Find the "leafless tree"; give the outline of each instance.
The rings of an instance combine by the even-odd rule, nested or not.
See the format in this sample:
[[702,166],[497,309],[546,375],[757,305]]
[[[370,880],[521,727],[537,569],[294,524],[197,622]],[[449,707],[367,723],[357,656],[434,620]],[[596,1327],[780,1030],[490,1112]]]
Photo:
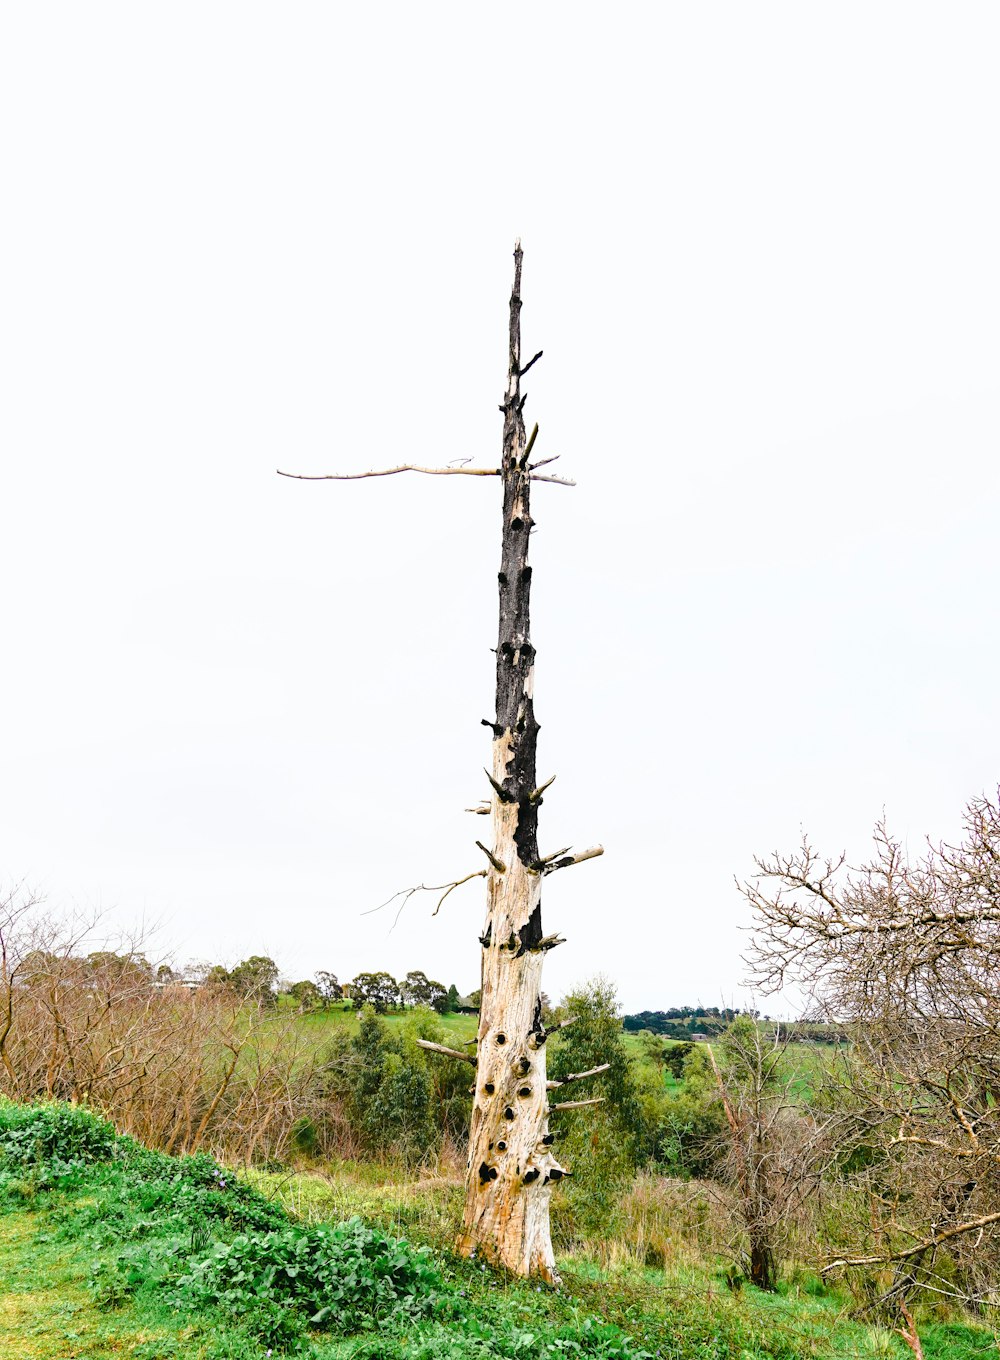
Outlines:
[[733,1211],[739,1227],[744,1271],[754,1285],[768,1292],[777,1289],[781,1263],[831,1156],[836,1118],[830,1111],[811,1111],[793,1094],[798,1077],[787,1061],[788,1040],[776,1031],[766,1032],[752,1017],[737,1017],[720,1039],[718,1060],[712,1044],[705,1046],[727,1130],[720,1156],[720,1177],[730,1192]]
[[438,893],[437,911],[451,892],[472,879],[487,879],[487,913],[481,938],[482,999],[476,1055],[429,1045],[438,1053],[476,1067],[475,1095],[470,1126],[465,1212],[458,1250],[467,1255],[477,1253],[517,1273],[558,1281],[548,1224],[551,1184],[567,1174],[553,1153],[548,1117],[555,1110],[588,1102],[549,1103],[540,986],[545,952],[562,942],[557,934],[545,934],[541,921],[541,889],[545,876],[602,854],[601,846],[575,854],[570,847],[543,854],[538,845],[538,811],[551,779],[539,784],[536,773],[537,722],[534,711],[534,649],[530,636],[531,569],[527,550],[533,525],[529,496],[534,483],[574,484],[547,471],[553,456],[530,461],[539,427],[527,436],[521,380],[542,353],[522,365],[520,327],[522,252],[518,241],[509,314],[508,374],[502,403],[503,431],[500,467],[399,465],[379,471],[308,477],[304,480],[350,480],[409,472],[441,476],[497,477],[502,484],[503,506],[495,716],[482,720],[492,733],[492,770],[487,772],[490,801],[470,810],[490,817],[491,845],[475,841],[487,865],[436,887],[403,890],[403,903],[419,889]]
[[1000,1277],[1000,812],[997,799],[973,798],[964,811],[964,834],[957,844],[931,843],[912,859],[881,821],[876,828],[874,856],[858,866],[818,855],[806,839],[793,855],[776,854],[757,861],[758,874],[741,888],[756,913],[749,961],[762,991],[793,985],[803,989],[814,1009],[848,1024],[852,1048],[839,1062],[841,1094],[853,1121],[853,1137],[844,1143],[843,1165],[856,1190],[854,1241],[827,1261],[826,1270],[892,1271],[881,1297],[902,1301],[918,1287],[956,1293],[973,1304],[997,1287]]
[[254,997],[208,983],[192,987],[154,967],[144,957],[141,938],[101,938],[95,918],[54,916],[30,892],[9,890],[0,902],[0,1093],[18,1100],[65,1099],[87,1104],[148,1145],[174,1152],[193,1152],[205,1146],[238,1160],[287,1152],[295,1120],[310,1113],[315,1097],[302,1038],[289,1020],[269,1014]]

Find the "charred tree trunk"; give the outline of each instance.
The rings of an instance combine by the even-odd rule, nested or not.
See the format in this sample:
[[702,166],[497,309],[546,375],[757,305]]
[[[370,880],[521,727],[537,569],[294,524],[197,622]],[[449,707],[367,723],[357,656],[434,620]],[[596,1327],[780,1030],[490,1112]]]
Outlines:
[[491,855],[487,881],[487,911],[482,943],[482,988],[475,1097],[471,1121],[466,1205],[459,1249],[465,1256],[476,1252],[516,1273],[557,1281],[549,1224],[550,1185],[566,1173],[553,1157],[549,1132],[544,1029],[541,1021],[540,980],[544,954],[554,941],[543,936],[540,898],[545,866],[540,862],[537,837],[539,794],[536,773],[537,724],[533,706],[534,649],[530,639],[530,594],[529,537],[532,526],[527,442],[520,388],[520,287],[522,254],[518,243],[510,311],[508,382],[503,407],[503,532],[499,592],[499,633],[496,656],[496,713],[492,751]]
[[[299,480],[354,480],[411,472],[439,476],[500,476],[503,487],[503,536],[499,579],[500,615],[496,662],[496,718],[483,721],[493,730],[492,773],[486,772],[494,795],[488,807],[468,809],[491,816],[492,847],[477,842],[489,866],[432,889],[422,884],[395,894],[405,902],[417,891],[441,892],[435,913],[454,889],[478,877],[487,877],[487,916],[482,937],[482,993],[477,1057],[418,1039],[424,1047],[444,1057],[475,1063],[477,1073],[471,1126],[465,1213],[458,1248],[464,1255],[476,1254],[517,1274],[558,1282],[549,1230],[551,1184],[567,1174],[552,1155],[548,1119],[550,1111],[598,1103],[595,1099],[549,1105],[547,1091],[565,1082],[547,1082],[540,994],[541,969],[545,952],[561,940],[542,934],[540,903],[542,880],[546,875],[602,854],[601,846],[574,855],[564,851],[540,857],[537,840],[538,809],[545,787],[536,783],[537,724],[533,708],[534,651],[530,639],[530,483],[536,481],[572,486],[574,482],[536,470],[554,458],[528,463],[538,426],[526,439],[520,380],[540,355],[520,366],[520,289],[522,254],[519,241],[515,248],[515,277],[510,303],[508,376],[504,404],[502,467],[433,467],[405,464],[377,471],[314,475],[278,473]],[[606,1064],[565,1078],[575,1082],[606,1070]]]

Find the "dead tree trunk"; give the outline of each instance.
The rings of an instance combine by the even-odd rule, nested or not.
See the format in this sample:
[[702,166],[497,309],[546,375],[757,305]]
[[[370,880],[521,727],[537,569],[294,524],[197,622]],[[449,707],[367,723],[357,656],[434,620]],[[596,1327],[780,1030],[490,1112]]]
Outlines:
[[[549,1105],[546,1076],[545,1045],[547,1035],[541,1020],[541,973],[544,954],[562,940],[542,934],[540,889],[545,875],[602,854],[600,846],[575,855],[566,850],[540,856],[537,837],[539,805],[551,779],[539,787],[536,774],[537,725],[533,707],[534,650],[530,638],[530,485],[534,481],[574,484],[536,470],[553,459],[529,462],[538,427],[526,438],[520,380],[539,356],[520,367],[521,249],[517,242],[510,309],[508,378],[502,409],[504,419],[501,468],[429,468],[406,464],[380,472],[334,475],[333,480],[413,471],[437,475],[500,476],[503,487],[503,523],[499,599],[495,718],[482,720],[493,732],[490,806],[471,810],[490,814],[492,847],[479,843],[489,867],[434,889],[442,892],[437,910],[452,890],[475,876],[487,878],[487,914],[482,937],[482,996],[476,1057],[425,1042],[423,1046],[443,1056],[473,1062],[477,1068],[470,1132],[465,1211],[457,1249],[464,1255],[478,1255],[517,1274],[558,1282],[550,1235],[549,1206],[552,1184],[568,1173],[554,1157],[548,1115],[565,1104]],[[600,1067],[568,1077],[581,1080],[605,1069]],[[419,889],[405,889],[404,899]]]
[[508,382],[503,407],[503,530],[499,593],[499,632],[496,656],[496,715],[493,730],[491,823],[493,844],[487,878],[487,911],[482,943],[482,997],[478,1035],[478,1067],[470,1133],[469,1174],[460,1250],[467,1255],[475,1251],[519,1274],[557,1278],[548,1224],[551,1182],[565,1174],[553,1156],[549,1132],[544,1030],[541,1022],[540,977],[545,950],[557,941],[544,938],[541,921],[541,886],[546,866],[540,861],[537,836],[539,793],[536,775],[537,724],[533,706],[534,649],[530,639],[530,595],[529,536],[531,531],[529,457],[520,387],[520,299],[521,251],[517,248],[510,311]]

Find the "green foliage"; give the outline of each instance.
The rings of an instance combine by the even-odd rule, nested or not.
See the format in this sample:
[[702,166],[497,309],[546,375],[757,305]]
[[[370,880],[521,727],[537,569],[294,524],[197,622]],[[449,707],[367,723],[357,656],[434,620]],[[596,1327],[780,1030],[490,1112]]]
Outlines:
[[705,1008],[684,1006],[653,1012],[647,1011],[624,1016],[622,1024],[626,1032],[640,1031],[644,1029],[656,1034],[683,1041],[689,1039],[692,1034],[701,1033],[711,1036],[718,1034],[741,1012],[737,1009],[710,1007]]
[[315,975],[315,983],[324,1004],[329,1005],[343,997],[343,988],[339,983],[337,976],[328,971],[320,970]]
[[427,978],[421,970],[411,970],[400,985],[400,993],[405,1004],[412,1006],[428,1006],[440,1014],[448,1010],[448,993],[442,984]]
[[443,1278],[429,1251],[388,1237],[354,1218],[333,1228],[289,1229],[270,1233],[241,1235],[200,1262],[177,1282],[177,1295],[186,1303],[214,1307],[253,1326],[263,1340],[284,1342],[301,1333],[307,1323],[313,1329],[351,1333],[391,1319],[430,1317],[445,1301]]
[[[296,1225],[280,1208],[207,1157],[177,1159],[144,1150],[83,1110],[58,1105],[29,1109],[1,1106],[0,1143],[16,1128],[23,1136],[13,1139],[15,1170],[49,1165],[65,1151],[74,1153],[73,1184],[47,1184],[31,1202],[8,1200],[0,1217],[0,1250],[4,1264],[4,1309],[0,1309],[0,1355],[133,1356],[137,1360],[262,1360],[268,1351],[325,1360],[652,1360],[799,1360],[806,1356],[904,1354],[890,1334],[848,1322],[843,1301],[810,1275],[793,1276],[778,1296],[726,1290],[714,1264],[672,1266],[670,1275],[636,1266],[604,1271],[586,1259],[562,1260],[566,1289],[552,1292],[399,1241],[399,1229],[376,1230],[363,1223]],[[918,1319],[927,1360],[964,1360],[996,1350],[990,1332],[943,1316]],[[336,1213],[346,1191],[326,1178],[312,1177],[322,1194],[307,1211]],[[404,1171],[364,1166],[364,1205]],[[306,1210],[295,1176],[275,1175],[266,1182],[284,1186],[288,1202]],[[454,1225],[443,1211],[437,1237],[450,1242]],[[433,1026],[434,1016],[420,1012],[419,1024]],[[395,1187],[413,1199],[414,1187]]]
[[398,983],[387,971],[359,973],[350,983],[351,997],[356,1009],[360,1010],[369,1005],[379,1014],[383,1014],[389,1009],[400,1006],[402,1002]]
[[307,1011],[320,1008],[324,1003],[324,999],[317,984],[309,980],[302,980],[291,985],[288,990],[288,994],[302,1011]]
[[274,960],[267,956],[252,956],[238,964],[229,972],[227,980],[229,987],[241,996],[262,1005],[272,1005],[275,1000],[275,990],[280,970]]
[[610,1111],[625,1137],[634,1140],[641,1136],[642,1120],[633,1065],[624,1042],[616,990],[609,980],[598,976],[562,1000],[560,1011],[576,1018],[576,1022],[556,1035],[549,1046],[548,1073],[554,1080],[605,1063],[610,1064],[609,1070],[593,1080],[586,1093],[605,1097]]
[[694,1043],[681,1041],[672,1044],[665,1050],[664,1061],[675,1080],[683,1079],[685,1065],[695,1048]]
[[574,1171],[571,1183],[560,1188],[561,1213],[554,1218],[557,1231],[563,1240],[600,1233],[613,1227],[616,1210],[634,1172],[644,1133],[643,1112],[631,1059],[625,1046],[615,988],[607,979],[595,978],[564,999],[560,1009],[577,1020],[551,1040],[547,1073],[555,1080],[609,1062],[609,1071],[589,1081],[580,1096],[605,1096],[605,1104],[554,1116],[553,1126],[565,1133],[559,1147],[559,1158]]
[[115,1155],[117,1141],[113,1126],[81,1107],[58,1103],[28,1107],[5,1103],[0,1106],[0,1179],[9,1180],[11,1174],[29,1173],[36,1189],[71,1182],[81,1168],[89,1164],[106,1161]]
[[339,1036],[328,1048],[324,1063],[333,1091],[343,1099],[348,1118],[370,1152],[384,1154],[392,1150],[411,1160],[425,1153],[437,1138],[432,1109],[433,1088],[425,1059],[410,1033],[391,1030],[372,1008],[363,1009],[356,1034],[349,1037]]
[[724,1116],[717,1102],[708,1101],[701,1095],[687,1088],[662,1100],[657,1109],[658,1118],[650,1133],[652,1160],[663,1173],[681,1178],[711,1179],[717,1169],[720,1144],[725,1132]]

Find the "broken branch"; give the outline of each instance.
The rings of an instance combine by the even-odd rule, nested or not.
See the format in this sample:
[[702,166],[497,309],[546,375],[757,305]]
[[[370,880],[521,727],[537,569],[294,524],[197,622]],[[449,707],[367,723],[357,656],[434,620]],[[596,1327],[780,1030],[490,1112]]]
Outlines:
[[593,1068],[582,1072],[569,1074],[564,1078],[560,1080],[549,1080],[547,1083],[547,1089],[555,1089],[569,1083],[588,1078],[606,1071],[610,1069],[610,1063],[604,1063]]
[[603,855],[604,851],[602,846],[597,846],[575,855],[554,859],[550,858],[540,861],[540,872],[545,875],[585,861]]
[[520,368],[518,376],[523,377],[530,369],[543,355],[543,351],[538,351],[524,367]]
[[885,1255],[837,1259],[824,1266],[820,1274],[824,1275],[838,1268],[885,1264],[908,1259],[955,1237],[996,1222],[1000,1222],[1000,1210],[948,1229],[943,1230],[905,1250]]
[[429,1051],[477,1066],[477,1059],[475,1055],[465,1053],[440,1044],[422,1039],[417,1039],[417,1045]]
[[539,861],[540,864],[548,864],[553,862],[562,856],[567,855],[571,847],[564,847],[543,857]]
[[541,785],[531,791],[529,795],[529,802],[536,805],[540,800],[543,794],[552,784],[555,780],[557,776],[553,775]]
[[501,802],[508,803],[513,801],[512,796],[505,790],[501,784],[496,781],[489,771],[484,768],[484,772],[491,786],[494,790]]
[[544,1045],[550,1035],[577,1022],[580,1017],[574,1016],[557,1023],[547,1029],[532,1032],[529,1036],[527,1042],[529,1048],[536,1050]]
[[[481,842],[477,840],[475,844],[486,856],[497,873],[502,874],[506,872],[506,865],[500,860]],[[486,871],[481,871],[484,875]]]
[[580,1108],[595,1105],[599,1103],[604,1103],[606,1097],[599,1097],[578,1101],[570,1101],[553,1104],[548,1107],[550,1113],[558,1111]]

